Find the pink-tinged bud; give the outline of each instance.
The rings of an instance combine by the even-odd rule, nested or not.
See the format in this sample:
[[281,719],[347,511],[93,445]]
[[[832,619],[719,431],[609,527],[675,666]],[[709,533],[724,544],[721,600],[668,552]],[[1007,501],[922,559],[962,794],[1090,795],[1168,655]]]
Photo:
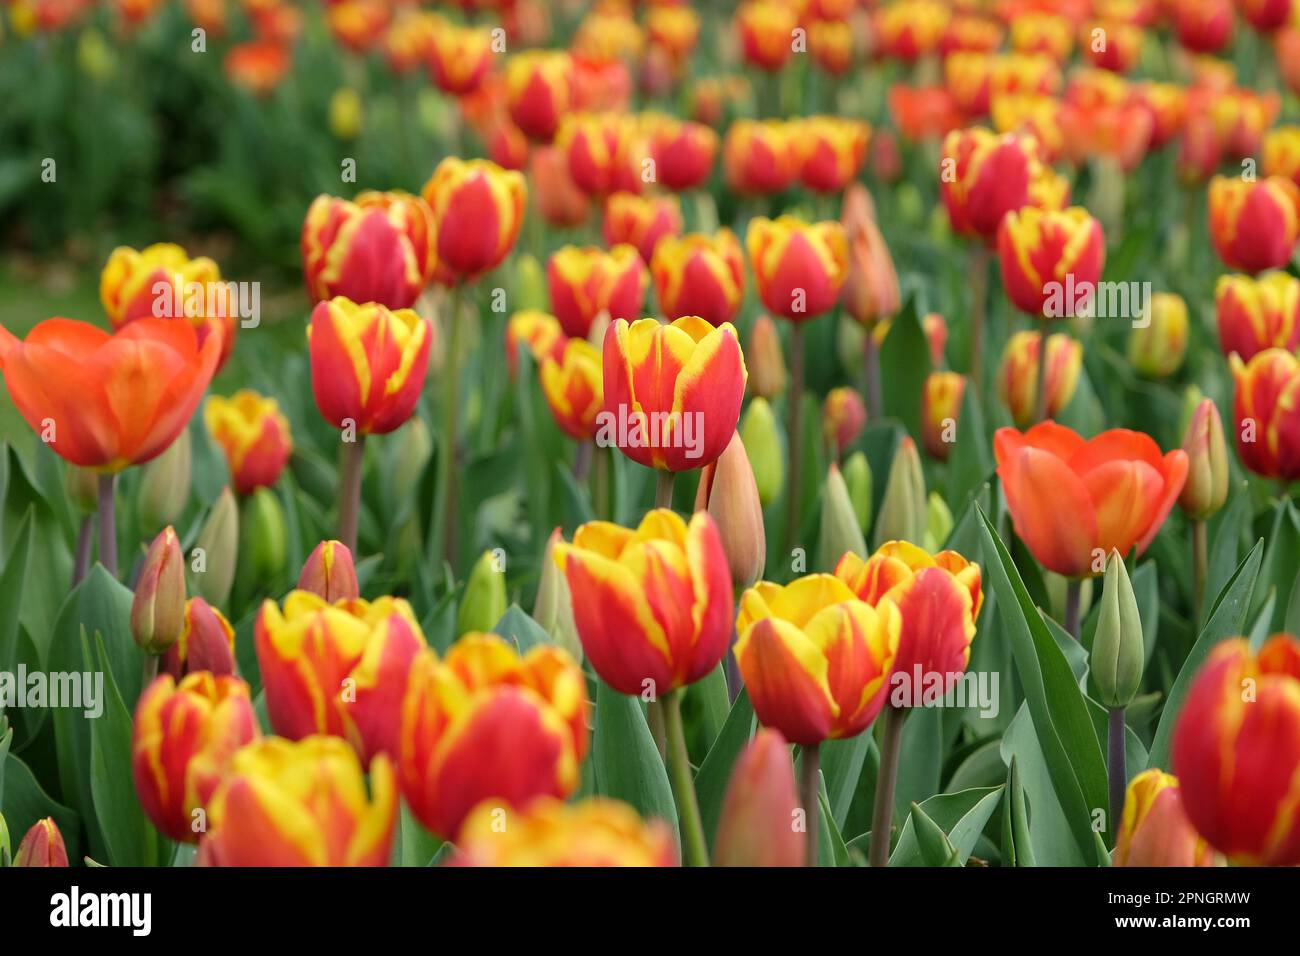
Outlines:
[[786,368],[776,324],[769,315],[760,315],[752,325],[745,353],[749,371],[749,388],[752,395],[771,400],[784,392],[786,385]]
[[1217,512],[1226,500],[1228,488],[1228,455],[1221,417],[1213,401],[1205,398],[1193,412],[1182,447],[1188,458],[1187,478],[1179,497],[1179,504],[1187,515],[1194,520],[1204,521]]
[[778,731],[762,728],[736,761],[725,796],[715,842],[714,861],[717,866],[798,867],[805,863],[805,834],[795,826],[799,812],[793,768],[786,740]]
[[1186,815],[1177,778],[1156,768],[1151,768],[1135,776],[1128,786],[1113,857],[1113,865],[1119,867],[1165,867],[1214,866],[1217,859],[1214,851],[1192,826]]
[[132,631],[137,645],[150,654],[162,654],[175,643],[181,634],[185,624],[186,590],[183,560],[175,530],[169,525],[154,540],[149,549],[135,590],[130,619]]
[[53,818],[49,817],[37,821],[27,832],[20,843],[13,865],[17,867],[65,867],[69,866],[66,848],[60,831]]
[[695,511],[708,510],[717,525],[735,587],[748,587],[758,580],[765,568],[766,550],[763,512],[753,471],[741,437],[737,431],[719,458],[702,470],[695,505]]
[[823,427],[827,442],[837,458],[851,445],[855,442],[865,427],[867,419],[867,411],[861,395],[850,386],[841,386],[831,390],[826,397],[823,408]]
[[160,670],[170,675],[178,682],[190,672],[208,671],[217,676],[234,676],[236,672],[234,629],[224,615],[201,597],[196,596],[187,601],[183,628],[178,640],[163,654]]
[[351,550],[338,540],[326,540],[318,544],[304,564],[298,583],[298,589],[316,594],[331,604],[344,599],[355,599],[359,597],[359,587]]

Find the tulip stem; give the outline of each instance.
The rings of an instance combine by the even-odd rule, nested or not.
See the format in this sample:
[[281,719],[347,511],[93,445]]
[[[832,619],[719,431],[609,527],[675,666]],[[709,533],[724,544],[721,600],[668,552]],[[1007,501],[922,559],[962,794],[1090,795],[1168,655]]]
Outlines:
[[1067,581],[1066,594],[1066,600],[1064,614],[1064,625],[1066,630],[1074,639],[1079,640],[1080,620],[1081,579],[1071,579]]
[[99,475],[98,485],[99,562],[116,579],[118,569],[115,512],[115,473],[108,473]]
[[872,329],[867,328],[864,345],[864,394],[867,405],[869,420],[874,421],[882,416],[882,408],[880,356],[879,345]]
[[690,866],[708,866],[708,852],[687,749],[681,711],[681,691],[675,689],[664,697],[664,713],[667,736],[669,770],[676,801],[685,862]]
[[611,518],[609,469],[610,465],[610,454],[608,450],[601,448],[595,448],[593,452],[594,459],[592,480],[593,484],[593,503],[597,519],[607,520]]
[[580,484],[586,481],[592,462],[594,444],[590,441],[583,441],[578,444],[573,465],[573,478]]
[[970,344],[968,373],[978,395],[982,387],[984,358],[983,360],[988,284],[988,249],[981,243],[977,243],[970,250],[968,281],[971,289],[972,305],[970,316]]
[[874,867],[882,867],[887,865],[890,852],[894,796],[898,773],[902,727],[908,713],[906,709],[886,705],[881,716],[883,721],[880,745],[880,762],[877,777],[872,823],[869,863]]
[[655,507],[671,509],[675,476],[674,472],[666,470],[656,470],[657,478],[655,500]]
[[431,534],[427,546],[431,564],[444,560],[454,565],[456,503],[455,502],[456,456],[458,416],[460,348],[462,323],[459,317],[464,287],[458,284],[452,287],[447,303],[445,328],[447,345],[443,362],[443,388],[438,456],[439,478],[436,490]]
[[75,588],[85,576],[88,569],[93,541],[93,522],[91,517],[88,515],[82,518],[79,527],[74,560],[71,587]]
[[338,511],[338,539],[356,556],[357,552],[357,536],[364,456],[365,434],[358,434],[353,441],[343,442]]
[[1045,323],[1040,323],[1040,328],[1038,332],[1038,346],[1037,367],[1035,383],[1035,402],[1034,423],[1045,421],[1049,416],[1049,392],[1047,380],[1048,348],[1048,338]]
[[1192,521],[1193,590],[1193,631],[1198,634],[1204,605],[1204,596],[1208,566],[1207,526],[1205,520]]
[[820,744],[813,744],[802,748],[802,757],[800,767],[800,804],[805,813],[806,839],[805,866],[818,866],[819,840]]
[[1127,779],[1126,764],[1125,707],[1114,707],[1109,711],[1108,744],[1108,763],[1111,822],[1110,831],[1112,835],[1117,831],[1119,821],[1122,816]]
[[142,669],[142,680],[141,689],[147,688],[154,680],[157,676],[159,668],[159,656],[145,651]]
[[802,460],[802,399],[804,387],[804,339],[802,322],[795,322],[792,326],[790,341],[791,360],[790,365],[791,382],[787,400],[787,429],[789,468],[786,515],[786,550],[793,548],[799,529],[800,476]]

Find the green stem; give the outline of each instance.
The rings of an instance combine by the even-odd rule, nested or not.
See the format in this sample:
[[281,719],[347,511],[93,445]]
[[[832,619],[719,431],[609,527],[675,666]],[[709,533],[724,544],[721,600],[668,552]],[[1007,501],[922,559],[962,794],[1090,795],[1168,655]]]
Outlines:
[[1205,521],[1192,521],[1193,588],[1193,627],[1198,634],[1203,610],[1208,566],[1207,526]]
[[790,342],[790,386],[787,398],[788,478],[786,516],[786,550],[793,548],[799,531],[800,503],[800,484],[802,457],[802,399],[804,387],[804,346],[803,323],[795,322],[792,327]]
[[1047,380],[1048,352],[1048,329],[1045,321],[1039,323],[1039,332],[1037,370],[1035,384],[1035,400],[1034,423],[1045,421],[1049,416],[1049,392]]
[[982,242],[977,242],[972,248],[969,255],[968,280],[971,289],[970,344],[968,374],[977,394],[981,393],[983,377],[988,278],[988,250]]
[[667,470],[658,470],[656,474],[657,478],[656,484],[655,507],[671,509],[673,490],[675,479],[675,473]]
[[703,867],[709,865],[707,847],[687,749],[681,711],[681,691],[673,691],[665,696],[664,711],[668,750],[668,762],[677,808],[685,862],[690,866]]
[[1064,625],[1067,632],[1079,641],[1080,617],[1081,579],[1070,579],[1067,583],[1065,612],[1064,613]]
[[99,475],[98,484],[99,563],[116,579],[118,567],[115,510],[115,473],[108,473]]
[[608,449],[595,447],[593,453],[594,458],[592,479],[593,491],[593,502],[597,519],[608,520],[612,517],[610,498],[610,453]]
[[456,495],[455,490],[459,401],[459,356],[462,326],[459,314],[464,288],[458,284],[452,287],[447,305],[446,316],[447,345],[443,361],[443,393],[441,401],[438,460],[439,477],[435,498],[430,537],[427,545],[429,561],[436,567],[444,560],[455,567],[455,539]]
[[805,832],[806,845],[805,866],[818,866],[819,806],[819,767],[820,759],[819,744],[813,744],[803,748],[800,770],[800,803],[805,812],[806,834]]
[[662,759],[667,760],[667,733],[663,702],[657,697],[647,703],[647,722],[653,739]]
[[338,511],[338,538],[352,553],[355,559],[359,559],[357,552],[357,536],[364,456],[365,435],[360,434],[352,441],[344,441],[343,446]]
[[142,669],[142,682],[141,687],[146,688],[152,683],[157,676],[159,667],[159,656],[151,653],[145,652]]
[[1112,835],[1116,834],[1123,810],[1127,777],[1126,766],[1125,707],[1115,707],[1110,710],[1108,725],[1108,768],[1111,822],[1109,829]]
[[873,332],[873,327],[867,327],[864,344],[864,397],[866,402],[869,421],[875,421],[882,416],[881,374],[879,345]]
[[92,518],[88,515],[81,519],[78,532],[74,561],[71,586],[75,588],[85,576],[89,563],[94,534]]
[[908,710],[887,705],[882,714],[883,724],[880,745],[880,763],[877,778],[872,822],[870,856],[869,861],[874,868],[887,866],[890,850],[894,796],[898,773],[902,727],[907,715]]

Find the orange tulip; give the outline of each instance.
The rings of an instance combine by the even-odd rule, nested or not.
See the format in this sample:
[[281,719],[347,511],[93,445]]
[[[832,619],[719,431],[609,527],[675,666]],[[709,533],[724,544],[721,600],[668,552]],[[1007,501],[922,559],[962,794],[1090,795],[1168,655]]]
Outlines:
[[597,416],[603,406],[601,353],[583,338],[570,338],[565,342],[562,354],[558,359],[549,355],[542,358],[539,369],[539,380],[543,394],[557,423],[569,436],[581,441],[592,439],[597,431]]
[[1300,188],[1290,180],[1278,176],[1252,181],[1215,175],[1209,186],[1209,229],[1216,251],[1225,264],[1232,268],[1254,273],[1284,267],[1291,259],[1300,229]]
[[529,50],[510,56],[505,71],[508,106],[512,119],[531,140],[550,143],[556,132],[561,118],[573,107],[576,92],[574,60],[568,52],[550,50]]
[[815,191],[827,193],[840,192],[857,177],[865,158],[871,131],[867,124],[860,121],[828,116],[817,116],[803,120],[797,126],[794,133],[800,158],[800,179],[805,186]]
[[54,317],[37,324],[22,341],[0,326],[0,367],[13,402],[30,427],[59,455],[72,464],[102,472],[114,472],[152,459],[168,448],[190,419],[220,360],[221,340],[210,335],[201,346],[190,324],[155,318],[135,319],[111,335],[95,325]]
[[518,237],[524,214],[527,192],[524,177],[516,171],[505,170],[486,160],[448,157],[442,160],[422,189],[422,196],[432,210],[435,224],[438,267],[461,281],[469,281],[497,266],[512,249]]
[[132,768],[136,792],[147,816],[166,837],[181,842],[197,842],[206,828],[205,808],[230,765],[233,753],[260,736],[247,684],[232,676],[218,677],[207,671],[196,671],[177,682],[168,674],[161,675],[142,692],[135,711],[132,745]]
[[673,195],[653,196],[640,196],[630,192],[619,192],[610,196],[605,202],[602,230],[604,241],[609,248],[624,242],[633,245],[648,265],[659,242],[666,236],[680,235],[684,227],[678,198]]
[[643,821],[630,806],[615,800],[596,796],[571,805],[545,796],[534,800],[523,810],[507,809],[488,799],[467,817],[461,829],[453,865],[477,867],[669,867],[678,866],[676,842],[671,829],[661,820]]
[[234,628],[220,611],[212,607],[202,598],[197,596],[187,600],[182,630],[178,639],[163,655],[160,662],[160,670],[178,682],[192,672],[208,672],[217,677],[235,674],[236,669]]
[[1058,211],[1026,206],[1005,215],[998,232],[998,253],[1004,287],[1011,302],[1019,309],[1036,318],[1058,318],[1074,316],[1086,311],[1094,296],[1104,260],[1105,246],[1100,224],[1080,206]]
[[288,422],[274,398],[265,397],[250,389],[242,389],[229,399],[212,395],[204,405],[204,418],[208,431],[225,455],[236,493],[247,495],[260,487],[269,487],[275,484],[290,456],[293,446]]
[[1151,768],[1138,774],[1129,782],[1121,820],[1115,843],[1113,865],[1121,867],[1152,866],[1214,866],[1214,852],[1196,832],[1187,818],[1182,791],[1177,778],[1156,768]]
[[1293,352],[1300,344],[1300,280],[1286,272],[1272,271],[1255,278],[1244,275],[1221,276],[1216,286],[1215,301],[1220,344],[1225,357],[1236,353],[1244,361],[1248,361],[1258,353],[1269,348],[1280,348]]
[[921,417],[922,443],[929,455],[939,461],[946,461],[951,451],[961,410],[966,380],[961,374],[949,371],[931,372],[927,377],[922,396],[922,413]]
[[537,645],[521,657],[510,644],[496,635],[470,632],[453,645],[442,662],[428,649],[412,660],[406,694],[402,704],[399,766],[403,793],[415,817],[435,834],[456,840],[469,813],[487,799],[522,811],[537,797],[565,798],[579,785],[579,768],[588,748],[586,685],[580,668],[564,650],[552,645]]
[[848,240],[843,226],[839,222],[829,221],[810,224],[791,216],[781,216],[774,220],[758,217],[750,220],[745,242],[761,300],[770,311],[796,322],[806,321],[828,310],[836,303],[848,273]]
[[303,223],[301,247],[308,292],[315,303],[341,295],[358,302],[376,302],[393,309],[410,307],[433,276],[436,264],[434,223],[431,211],[421,198],[402,192],[364,191],[351,201],[323,195],[314,200]]
[[1133,69],[1141,52],[1143,32],[1140,26],[1116,20],[1103,19],[1088,24],[1085,28],[1087,39],[1081,46],[1091,63],[1096,67],[1118,73],[1126,73]]
[[792,183],[800,168],[800,159],[797,152],[794,132],[797,124],[774,120],[759,121],[742,119],[732,123],[728,129],[723,144],[723,163],[728,185],[731,190],[742,195],[767,195],[783,191]]
[[659,243],[650,264],[659,306],[668,320],[695,314],[715,326],[733,320],[744,296],[744,268],[741,247],[734,234],[725,227],[712,236],[696,232],[680,238],[666,238]]
[[842,303],[845,310],[860,324],[870,327],[897,314],[901,305],[901,291],[892,256],[875,219],[874,204],[864,185],[854,184],[844,193],[842,220],[849,246],[848,271],[842,291]]
[[942,86],[914,87],[899,82],[890,87],[887,96],[890,115],[905,139],[914,142],[937,139],[962,125],[963,117],[957,102],[949,91]]
[[270,40],[259,40],[235,45],[228,49],[223,60],[223,69],[233,85],[247,90],[260,97],[266,97],[281,83],[292,65],[293,56],[292,49],[281,42]]
[[1236,864],[1279,866],[1300,865],[1300,819],[1294,811],[1300,796],[1300,643],[1291,635],[1276,634],[1253,653],[1246,638],[1232,638],[1217,645],[1199,669],[1181,706],[1170,753],[1189,821],[1207,841]]
[[284,600],[283,610],[271,599],[264,602],[254,623],[254,639],[271,725],[280,736],[298,740],[315,733],[329,733],[347,740],[367,765],[379,752],[396,753],[402,696],[411,659],[425,646],[425,638],[406,600],[384,596],[372,602],[359,599],[341,599],[331,605],[314,593],[293,590]]
[[403,425],[414,412],[428,370],[431,335],[427,321],[410,309],[391,311],[377,303],[356,304],[342,296],[316,305],[308,332],[314,396],[322,416],[337,429],[355,428],[357,435],[386,434]]
[[234,754],[229,771],[208,804],[210,829],[200,846],[198,861],[201,865],[250,867],[285,866],[383,866],[388,864],[398,809],[398,791],[391,761],[381,755],[370,764],[370,794],[359,760],[346,743],[334,737],[317,735],[295,742],[273,737],[248,746]]
[[869,726],[886,702],[887,681],[897,651],[902,619],[896,606],[887,598],[874,607],[856,598],[848,586],[831,575],[813,574],[784,586],[763,582],[743,593],[737,623],[736,659],[758,719],[765,726],[777,728],[789,741],[809,746],[828,740],[855,736]]
[[[1005,348],[998,372],[997,387],[1000,399],[1010,412],[1017,426],[1023,428],[1033,424],[1038,384],[1039,350],[1042,337],[1040,332],[1022,331],[1012,335]],[[1068,405],[1075,393],[1082,364],[1083,346],[1064,332],[1047,337],[1046,386],[1048,390],[1046,413],[1048,418],[1054,418]]]
[[1242,463],[1251,471],[1262,476],[1292,481],[1300,476],[1300,362],[1292,352],[1278,348],[1270,348],[1259,352],[1247,363],[1234,353],[1229,359],[1235,382],[1234,416],[1237,424],[1237,446]]
[[995,432],[994,449],[997,467],[1016,533],[1045,568],[1071,578],[1100,575],[1111,549],[1125,556],[1135,547],[1140,556],[1155,537],[1182,489],[1188,469],[1187,454],[1180,449],[1163,454],[1148,435],[1123,429],[1110,429],[1087,441],[1066,427],[1047,420],[1022,433],[1007,427]]
[[648,689],[660,697],[709,675],[725,655],[731,634],[733,608],[732,581],[719,531],[708,512],[697,512],[688,523],[667,508],[650,511],[635,530],[604,522],[590,522],[577,528],[572,544],[556,543],[555,562],[565,574],[573,600],[574,619],[584,653],[601,679],[619,693],[640,695]]
[[633,319],[640,313],[648,284],[648,273],[635,248],[629,245],[617,245],[607,252],[595,246],[581,247],[569,245],[557,250],[548,261],[547,274],[552,309],[566,335],[587,338],[598,315],[610,319]]

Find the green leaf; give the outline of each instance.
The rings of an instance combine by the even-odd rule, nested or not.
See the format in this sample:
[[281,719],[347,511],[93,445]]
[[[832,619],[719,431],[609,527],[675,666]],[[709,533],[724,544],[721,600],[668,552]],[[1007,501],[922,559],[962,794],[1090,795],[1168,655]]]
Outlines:
[[840,830],[844,827],[858,784],[864,762],[873,742],[870,732],[863,732],[852,738],[828,741],[820,746],[821,770],[832,817]]
[[964,389],[956,432],[956,439],[949,462],[947,502],[955,509],[963,505],[971,495],[979,489],[993,471],[993,465],[990,454],[990,444],[984,422],[983,412],[976,391],[972,386]]
[[955,851],[958,865],[964,865],[984,828],[997,807],[1005,788],[1000,785],[992,788],[976,788],[949,794],[939,794],[919,803],[913,803],[889,860],[889,866],[944,866]]
[[819,784],[818,845],[819,865],[839,867],[847,866],[849,861],[849,853],[839,828],[832,816],[825,786],[825,777],[819,773]]
[[1213,647],[1226,638],[1242,634],[1263,558],[1263,543],[1261,539],[1251,550],[1218,596],[1205,626],[1185,661],[1170,691],[1154,736],[1148,759],[1148,767],[1167,769],[1170,743],[1174,725],[1194,675]]
[[1083,866],[1095,862],[1095,853],[1080,849],[1054,788],[1052,776],[1035,731],[1027,703],[1022,703],[1001,741],[1001,754],[1006,765],[1015,762],[1022,789],[1022,802],[1028,813],[1020,818],[1024,825],[1024,833],[1016,832],[1016,852],[1023,859],[1028,855],[1038,866]]
[[494,632],[514,644],[521,655],[527,653],[532,647],[554,643],[548,633],[529,615],[516,604],[512,603],[505,613],[495,625]]
[[1025,866],[1035,866],[1032,842],[1029,837],[1027,807],[1016,759],[1013,755],[1007,770],[1006,798],[1003,803],[1003,840],[1002,849],[1004,865]]
[[1095,851],[1091,818],[1093,809],[1108,807],[1108,786],[1106,770],[1084,697],[1067,660],[1036,607],[1032,603],[1019,574],[986,515],[982,515],[985,530],[984,553],[1001,615],[1011,645],[1035,732],[1050,773],[1051,781],[1075,840],[1085,859],[1092,857]]
[[645,817],[659,817],[676,828],[677,815],[668,777],[638,698],[618,693],[602,681],[598,681],[595,712],[595,728],[591,756],[594,766],[598,793],[625,801]]
[[909,298],[901,312],[892,322],[880,352],[883,409],[886,416],[901,420],[915,440],[920,441],[920,421],[922,393],[931,367],[929,348],[914,299]]
[[33,510],[30,506],[24,513],[0,576],[0,668],[16,670],[19,619],[27,571],[29,565],[34,518]]
[[80,827],[80,818],[76,811],[57,802],[45,791],[27,764],[16,755],[9,753],[3,757],[5,785],[3,800],[0,807],[10,829],[16,854],[17,844],[34,823],[46,817],[53,817],[63,836],[70,860],[78,858]]
[[693,762],[701,763],[724,726],[730,710],[730,704],[724,663],[720,662],[707,676],[685,688],[682,703],[683,715],[686,726],[689,749]]
[[746,688],[742,690],[734,703],[723,727],[695,777],[695,785],[704,829],[711,849],[719,821],[727,785],[730,780],[732,765],[754,734],[755,717]]

